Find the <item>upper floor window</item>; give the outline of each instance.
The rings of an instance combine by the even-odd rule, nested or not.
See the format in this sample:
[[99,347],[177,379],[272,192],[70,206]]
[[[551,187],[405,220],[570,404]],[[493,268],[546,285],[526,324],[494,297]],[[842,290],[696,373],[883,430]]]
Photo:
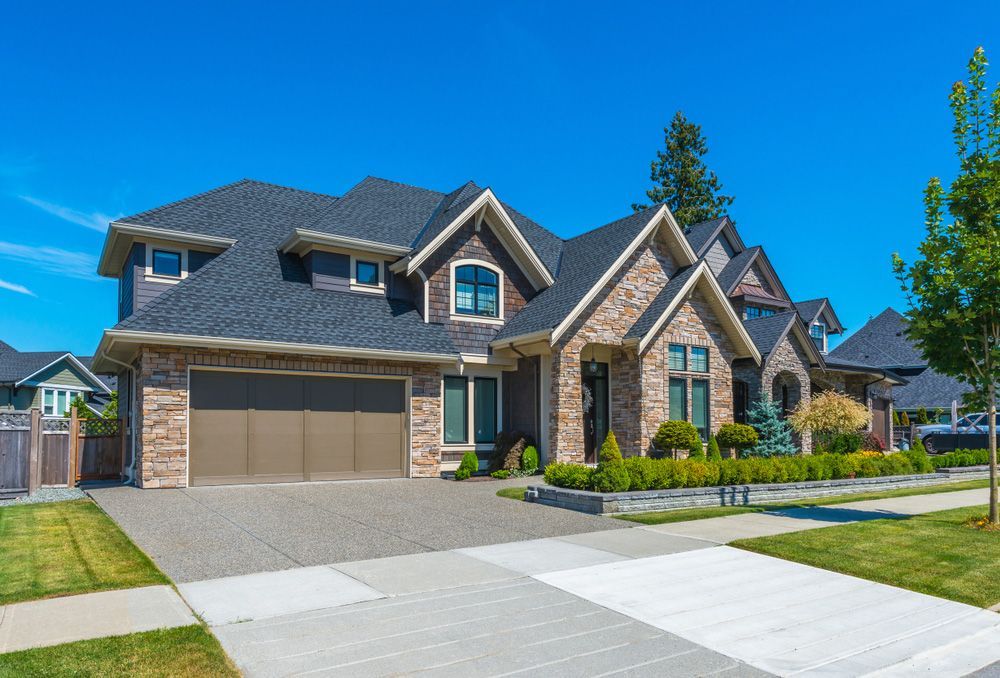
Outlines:
[[815,323],[810,328],[810,336],[820,352],[826,352],[826,329],[824,324],[820,323]]
[[151,259],[151,270],[153,275],[172,278],[180,278],[182,271],[182,256],[180,252],[168,250],[153,249]]
[[494,271],[484,266],[471,264],[455,267],[454,298],[455,313],[492,318],[500,317],[499,275]]
[[670,344],[668,348],[668,369],[675,371],[687,371],[686,348],[684,345]]
[[357,284],[375,286],[379,285],[379,269],[378,263],[369,261],[355,260],[355,275]]
[[774,309],[752,306],[746,306],[745,311],[745,319],[749,320],[749,319],[769,317],[775,315]]
[[708,349],[704,347],[691,347],[691,371],[698,372],[709,372],[708,359]]

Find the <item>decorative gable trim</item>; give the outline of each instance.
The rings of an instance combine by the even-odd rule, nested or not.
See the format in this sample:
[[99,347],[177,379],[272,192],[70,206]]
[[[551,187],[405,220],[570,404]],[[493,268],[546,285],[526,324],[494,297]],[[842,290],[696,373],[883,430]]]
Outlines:
[[475,225],[478,230],[485,222],[512,256],[537,291],[553,284],[554,278],[535,252],[491,190],[487,188],[474,200],[444,229],[420,250],[394,264],[390,269],[394,272],[404,272],[409,276],[450,238],[471,218],[475,217]]
[[734,250],[738,253],[747,249],[738,232],[728,216],[724,216],[717,227],[699,249],[695,252],[699,258],[705,255],[720,236],[720,234],[727,239]]
[[754,263],[760,263],[764,275],[783,299],[791,304],[791,299],[777,275],[766,254],[762,248],[758,246],[757,251],[752,255],[735,281],[725,293],[730,296],[740,284]]
[[666,205],[661,205],[644,228],[608,269],[561,323],[553,329],[550,339],[550,344],[554,345],[583,312],[628,260],[642,243],[653,238],[661,226],[666,225],[669,239],[673,246],[670,251],[678,260],[678,267],[693,265],[698,258]]
[[[35,376],[42,373],[62,361],[67,360],[93,385],[100,391],[107,394],[111,392],[104,383],[76,358],[71,353],[67,353],[32,373],[26,376],[13,384],[15,388],[20,386],[31,380]],[[44,384],[36,384],[40,386]]]
[[761,356],[748,333],[742,324],[706,262],[702,260],[696,266],[695,270],[652,326],[643,336],[626,340],[626,344],[635,346],[639,355],[643,353],[658,334],[668,319],[687,299],[696,286],[703,287],[710,304],[722,315],[723,325],[729,329],[731,336],[737,340],[737,358],[751,358],[759,365],[761,361]]

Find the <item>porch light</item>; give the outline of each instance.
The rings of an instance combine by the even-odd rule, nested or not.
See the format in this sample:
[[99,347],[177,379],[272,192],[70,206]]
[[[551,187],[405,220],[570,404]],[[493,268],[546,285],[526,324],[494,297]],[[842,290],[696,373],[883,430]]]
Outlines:
[[589,370],[591,374],[597,374],[598,370],[598,365],[593,355],[592,355],[591,359],[589,363]]

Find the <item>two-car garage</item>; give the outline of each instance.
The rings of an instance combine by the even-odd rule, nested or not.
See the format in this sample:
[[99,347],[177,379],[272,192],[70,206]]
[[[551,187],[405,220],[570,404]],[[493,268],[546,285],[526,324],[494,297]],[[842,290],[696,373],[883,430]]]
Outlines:
[[407,467],[407,381],[402,378],[353,377],[200,369],[191,369],[189,387],[189,485],[207,485],[401,477]]

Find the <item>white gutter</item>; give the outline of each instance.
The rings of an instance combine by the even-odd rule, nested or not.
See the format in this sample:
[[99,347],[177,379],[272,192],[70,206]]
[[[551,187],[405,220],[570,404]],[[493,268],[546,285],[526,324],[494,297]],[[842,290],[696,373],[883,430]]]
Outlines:
[[109,227],[99,260],[98,269],[98,274],[107,277],[117,277],[117,273],[109,268],[111,252],[114,243],[120,235],[140,237],[214,248],[225,249],[236,243],[236,239],[193,233],[189,233],[173,230],[130,224],[123,222],[112,222]]

